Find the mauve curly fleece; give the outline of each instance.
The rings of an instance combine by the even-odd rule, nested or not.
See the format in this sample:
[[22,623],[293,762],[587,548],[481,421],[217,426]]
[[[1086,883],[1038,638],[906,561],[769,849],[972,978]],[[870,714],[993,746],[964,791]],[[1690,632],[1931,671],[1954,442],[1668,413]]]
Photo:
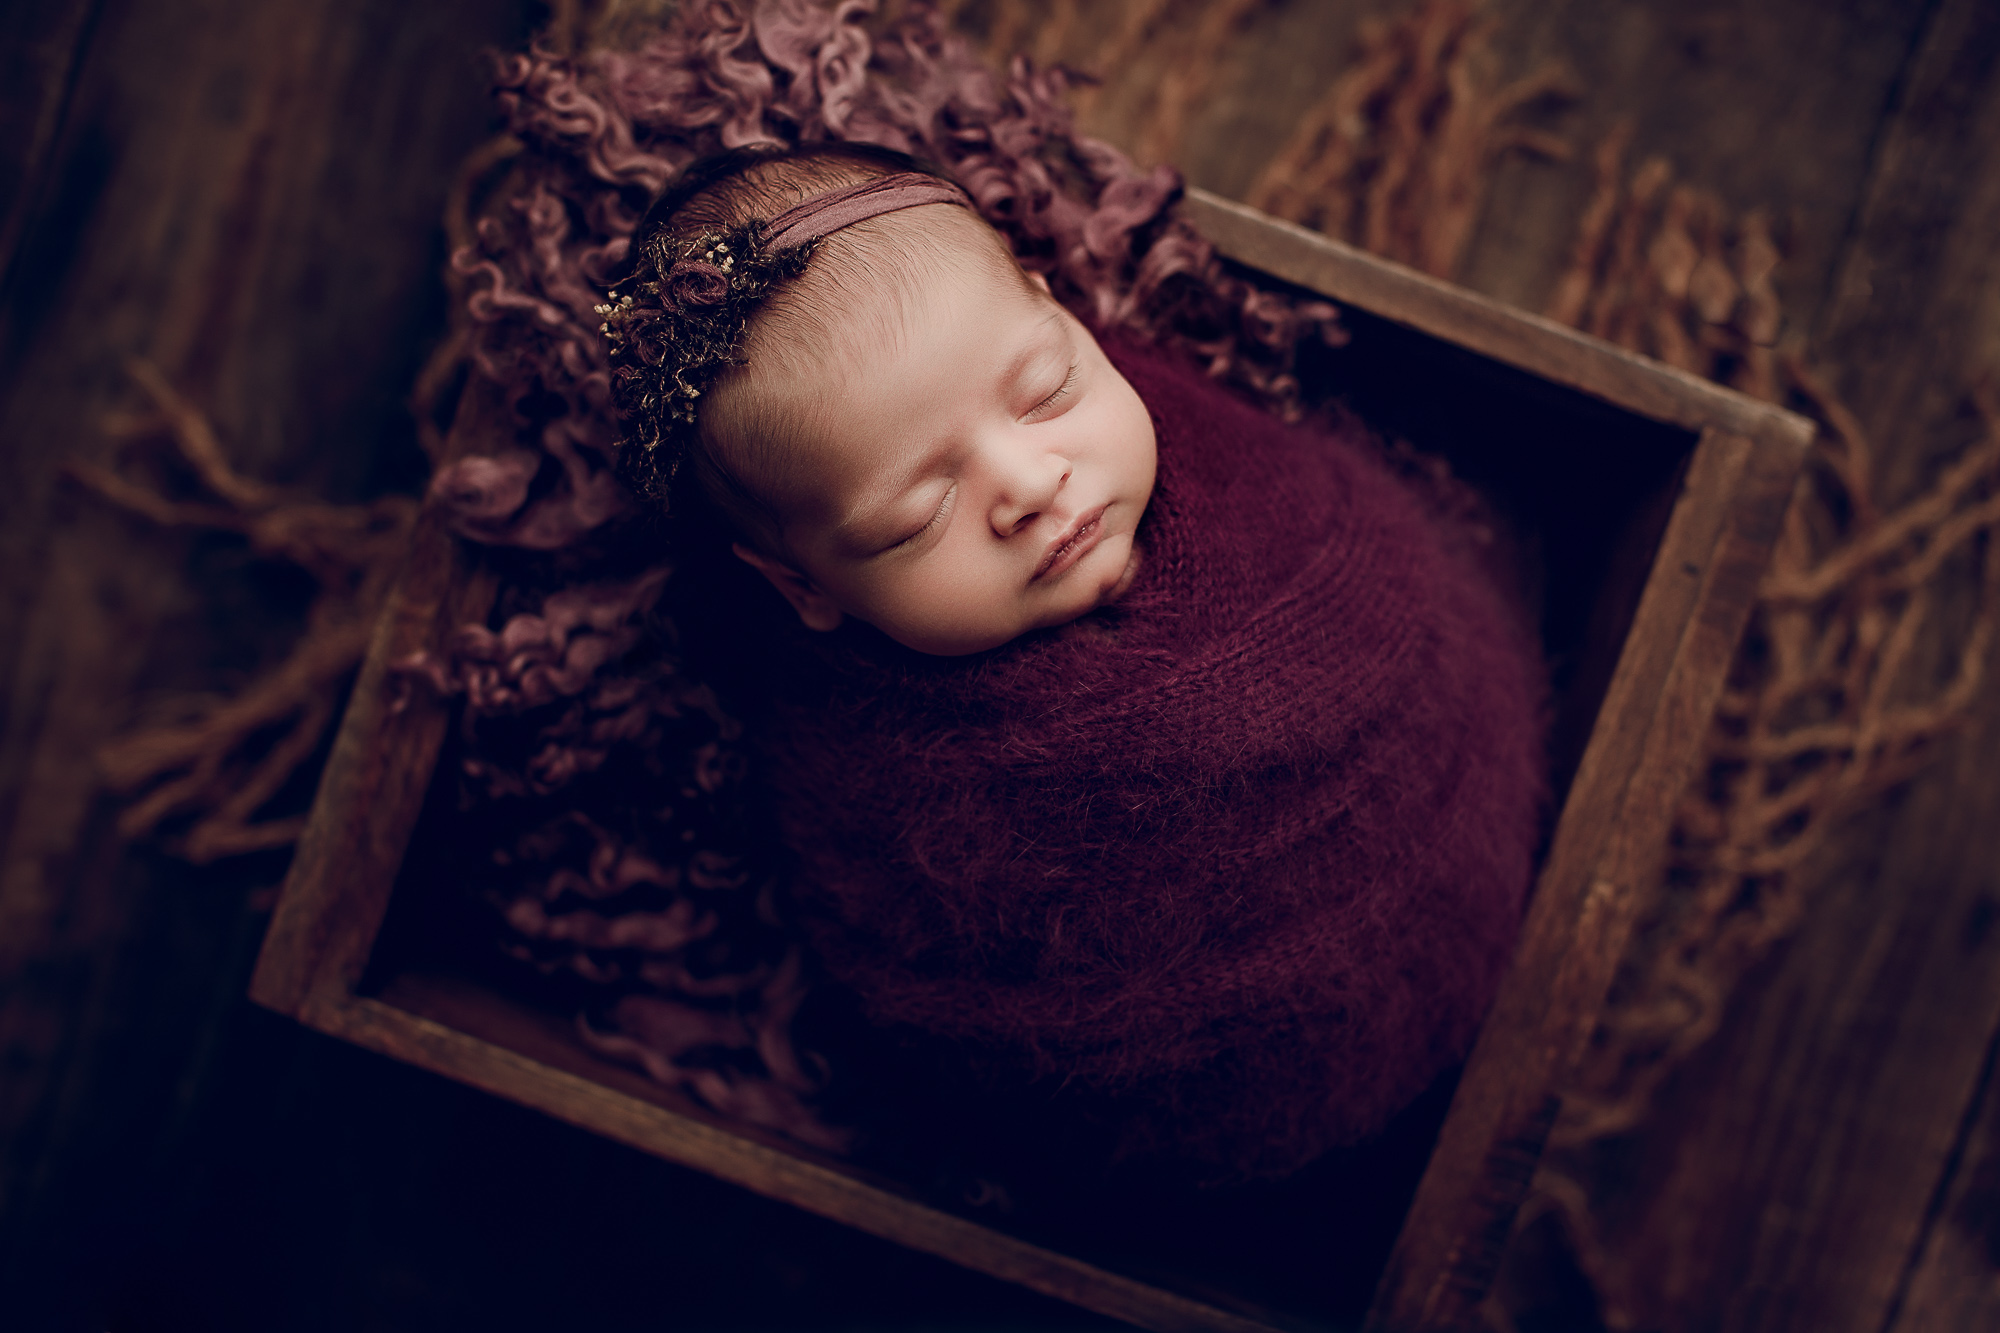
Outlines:
[[1110,349],[1152,412],[1159,438],[1159,483],[1142,531],[1143,573],[1112,612],[969,659],[921,658],[860,627],[818,637],[787,685],[770,741],[770,776],[824,959],[876,1019],[949,1039],[1001,1077],[1051,1077],[1125,1107],[1124,1148],[1190,1159],[1230,1174],[1275,1175],[1372,1132],[1468,1050],[1515,937],[1545,799],[1540,659],[1502,597],[1364,447],[1286,426],[1157,352]]

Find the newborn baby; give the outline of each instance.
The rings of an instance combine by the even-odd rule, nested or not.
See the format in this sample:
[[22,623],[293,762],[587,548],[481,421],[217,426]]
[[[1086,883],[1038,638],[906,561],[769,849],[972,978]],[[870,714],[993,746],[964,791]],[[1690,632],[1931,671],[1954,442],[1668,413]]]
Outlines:
[[[1146,409],[1086,328],[1020,267],[998,234],[933,177],[877,172],[869,204],[893,211],[836,230],[818,243],[824,253],[808,274],[771,293],[740,339],[741,363],[716,381],[686,442],[707,489],[744,533],[734,551],[773,583],[813,630],[831,630],[852,615],[918,652],[957,656],[993,649],[1031,630],[1067,624],[1119,596],[1138,567],[1134,536],[1153,489],[1156,443]],[[807,157],[733,156],[698,170],[655,215],[675,234],[694,222],[712,228],[748,206],[775,213],[794,200],[790,190],[848,185],[872,160],[847,149]]]
[[1122,1151],[1180,1159],[1216,1176],[1279,1175],[1372,1132],[1465,1053],[1507,958],[1529,874],[1542,800],[1539,660],[1502,601],[1430,514],[1354,442],[1289,428],[1152,348],[1098,342],[949,184],[893,153],[827,147],[728,154],[693,168],[639,228],[636,269],[604,306],[618,400],[631,430],[622,461],[642,492],[719,512],[733,530],[732,550],[788,603],[791,638],[769,644],[768,779],[822,957],[876,1021],[953,1043],[996,1083],[1040,1083],[1115,1127]]

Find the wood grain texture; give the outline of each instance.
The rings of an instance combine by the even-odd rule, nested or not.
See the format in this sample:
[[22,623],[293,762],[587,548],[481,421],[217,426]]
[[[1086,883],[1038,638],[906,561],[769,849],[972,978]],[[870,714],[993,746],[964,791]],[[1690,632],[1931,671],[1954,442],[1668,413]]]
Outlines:
[[71,0],[18,8],[7,15],[12,38],[0,46],[0,142],[14,147],[0,158],[0,222],[0,293],[9,289],[23,229],[49,177],[49,161],[58,130],[62,124],[101,0]]
[[[1654,1327],[1878,1331],[1888,1325],[1918,1253],[1940,1255],[1909,1310],[1951,1308],[1950,1280],[1976,1276],[1952,1264],[1934,1202],[1968,1186],[1955,1151],[2000,1018],[2000,940],[1989,926],[2000,897],[2000,789],[1989,760],[2000,737],[2000,692],[1989,688],[1960,733],[1939,743],[1936,767],[1860,820],[1805,872],[1808,909],[1802,926],[1734,1000],[1721,1035],[1678,1076],[1646,1131],[1603,1148],[1603,1241],[1624,1281],[1619,1319]],[[1975,375],[1990,368],[2000,295],[1992,238],[2000,232],[2000,17],[1989,4],[1940,3],[1887,126],[1824,322],[1823,352],[1884,459],[1889,500],[1908,495],[1939,458],[1967,439],[1962,395]],[[1946,589],[1946,607],[1970,591]]]
[[1634,1273],[1636,1316],[1665,1327],[1870,1330],[1882,1328],[1926,1229],[2000,1005],[2000,944],[1990,926],[2000,892],[1992,862],[1965,855],[1989,839],[1995,807],[1983,780],[1999,734],[1991,707],[1978,731],[1955,740],[1947,763],[1849,841],[1841,858],[1821,867],[1808,922],[1739,1001],[1716,1044],[1688,1067],[1645,1136],[1620,1153],[1627,1192],[1610,1213],[1608,1241]]
[[215,420],[234,462],[248,474],[339,498],[414,480],[419,461],[403,398],[442,312],[435,224],[455,162],[486,129],[479,45],[513,40],[526,16],[485,0],[456,0],[414,12],[386,3],[177,4],[105,0],[9,15],[5,65],[24,79],[8,91],[10,190],[0,190],[13,249],[0,328],[0,745],[0,1102],[0,1285],[31,1279],[61,1219],[116,1189],[187,1116],[186,1081],[208,1056],[261,924],[242,910],[242,893],[273,869],[254,860],[202,876],[120,845],[93,752],[164,695],[229,688],[282,650],[303,616],[304,581],[258,562],[240,540],[156,530],[83,496],[60,479],[66,460],[112,461],[118,451],[102,428],[106,412],[138,406],[125,384],[125,358],[146,355]]
[[[336,736],[310,817],[297,845],[250,991],[251,999],[283,1013],[302,1016],[315,1004],[342,1003],[360,981],[434,770],[453,705],[419,684],[398,681],[391,666],[416,653],[436,648],[459,625],[485,620],[498,584],[469,546],[448,533],[435,506],[426,506],[413,531],[406,562],[379,620]],[[447,440],[446,460],[457,458],[475,443],[507,439],[511,428],[497,388],[478,378],[468,387]]]
[[[1796,328],[1812,328],[1828,295],[1880,131],[1929,7],[1925,0],[1781,0],[1752,6],[1739,0],[1487,0],[1481,9],[1493,46],[1492,76],[1505,81],[1551,65],[1569,72],[1578,96],[1534,121],[1570,140],[1582,159],[1622,121],[1633,126],[1632,161],[1663,156],[1680,179],[1716,190],[1733,209],[1769,208],[1787,237],[1787,262],[1777,281]],[[1081,16],[1065,19],[1061,2],[1029,7],[1044,15],[1045,50],[1105,80],[1084,118],[1086,126],[1121,145],[1173,160],[1196,186],[1239,200],[1350,59],[1363,21],[1409,11],[1412,5],[1383,0],[1312,3],[1290,0],[1236,6],[1240,19],[1199,57],[1203,68],[1199,100],[1170,142],[1158,145],[1161,84],[1182,74],[1189,36],[1215,6],[1192,0],[1150,6],[1160,13],[1152,39],[1112,64],[1117,15],[1145,8],[1145,0],[1082,7]],[[1579,166],[1512,154],[1499,162],[1486,208],[1456,281],[1525,310],[1541,310],[1566,260],[1574,225],[1591,192],[1589,171]]]
[[529,1106],[665,1159],[689,1165],[740,1186],[899,1243],[1158,1333],[1269,1333],[1287,1326],[1193,1300],[1028,1243],[935,1209],[799,1152],[767,1146],[730,1129],[609,1086],[602,1079],[570,1072],[379,1000],[316,1000],[303,1016],[325,1031]]
[[[1201,88],[1190,115],[1178,129],[1158,123],[1159,102],[1173,80],[1187,77],[1191,38],[1212,36],[1201,28],[1206,15],[1223,6],[1192,0],[1161,4],[1140,0],[1075,6],[1081,12],[1058,43],[1040,39],[1042,58],[1064,60],[1102,82],[1101,89],[1084,94],[1084,126],[1148,160],[1168,161],[1183,170],[1192,184],[1240,200],[1260,171],[1351,58],[1355,37],[1368,18],[1393,14],[1405,8],[1395,0],[1343,0],[1337,3],[1236,4],[1237,22],[1199,54]],[[1149,8],[1159,13],[1152,32],[1134,49],[1122,49],[1119,40],[1135,12]],[[1056,21],[1041,30],[1052,36]]]
[[[228,1],[98,0],[10,15],[11,35],[55,42],[0,50],[42,84],[9,105],[25,163],[0,194],[31,265],[0,311],[0,827],[0,1142],[0,1289],[19,1294],[24,1273],[119,1281],[132,1256],[78,1225],[154,1162],[185,1159],[184,1126],[210,1123],[269,1148],[216,1111],[208,1070],[244,1019],[232,1006],[259,924],[229,897],[264,869],[193,875],[120,850],[95,792],[88,752],[150,691],[226,684],[268,652],[294,608],[226,546],[153,532],[80,501],[53,480],[62,456],[103,457],[95,416],[122,399],[118,360],[143,350],[196,395],[252,472],[345,496],[399,472],[400,399],[437,301],[433,228],[445,170],[485,124],[475,50],[515,44],[522,16],[505,4],[252,6]],[[1991,1232],[1951,1223],[1959,1202],[1987,1198],[1964,1112],[1990,1037],[1990,944],[1979,944],[1997,827],[1991,703],[1933,776],[1899,796],[1826,867],[1812,922],[1767,969],[1645,1140],[1620,1145],[1618,1242],[1656,1277],[1655,1326],[1876,1328],[1887,1310],[1912,1323],[1984,1310]],[[2000,361],[2000,291],[1990,278],[1997,222],[1989,6],[1957,0],[1489,2],[1511,75],[1555,54],[1577,71],[1584,101],[1550,122],[1586,147],[1621,117],[1637,119],[1634,156],[1667,152],[1680,179],[1719,188],[1732,206],[1775,205],[1790,233],[1781,286],[1796,327],[1814,329],[1905,485],[1954,437],[1960,377]],[[412,1179],[482,1126],[589,1175],[625,1174],[678,1201],[717,1198],[534,1124],[361,1059],[320,1054],[329,1087],[270,1108],[325,1137],[327,1171],[285,1187],[328,1206],[279,1214],[305,1241],[264,1234],[249,1268],[188,1266],[208,1238],[251,1234],[190,1224],[184,1282],[289,1293],[381,1328],[434,1328],[476,1303],[498,1327],[569,1306],[508,1306],[474,1264],[306,1223],[392,1198],[411,1230],[475,1234],[528,1269],[551,1251],[554,1224],[508,1211],[511,1189],[480,1196],[499,1223],[484,1232],[445,1199],[539,1170],[494,1146],[470,1155],[449,1189],[368,1168],[366,1120],[387,1105],[414,1124],[398,1160]],[[1249,7],[1180,143],[1193,181],[1239,192],[1343,62],[1357,20],[1391,0],[1277,0]],[[1485,294],[1539,308],[1589,184],[1583,171],[1523,160],[1504,164],[1461,278]],[[1143,85],[1168,67],[1151,48],[1112,73],[1100,113],[1137,129]],[[612,1273],[573,1257],[568,1291],[653,1281],[664,1266],[695,1292],[703,1278],[635,1251]],[[234,1057],[260,1089],[311,1048],[266,1033]],[[64,30],[88,8],[58,116],[43,121]],[[214,1150],[235,1174],[196,1183],[231,1204],[268,1161]],[[334,1326],[297,1303],[266,1308],[246,1329]],[[784,1247],[782,1217],[749,1212],[742,1248]],[[876,1252],[854,1251],[869,1273],[909,1275]],[[964,1288],[965,1309],[996,1309],[996,1288]],[[1185,29],[1203,6],[1181,0],[1166,25]],[[829,1228],[795,1243],[837,1248]],[[615,1191],[573,1195],[581,1213]],[[714,1321],[735,1307],[699,1296]]]
[[1673,805],[1700,755],[1700,735],[1720,691],[1802,458],[1803,441],[1764,442],[1712,429],[1698,450],[1616,674],[1536,888],[1515,960],[1462,1078],[1451,1113],[1378,1290],[1369,1327],[1386,1330],[1458,1328],[1470,1322],[1498,1267],[1508,1232],[1559,1104],[1555,1091],[1589,1038],[1638,906],[1634,891],[1658,872]]
[[[1777,280],[1792,329],[1811,329],[1822,306],[1870,166],[1871,154],[1929,6],[1922,0],[1781,0],[1757,5],[1730,0],[1559,0],[1548,4],[1489,4],[1501,68],[1518,74],[1550,61],[1572,72],[1581,95],[1571,108],[1549,119],[1585,156],[1621,121],[1634,129],[1629,161],[1664,157],[1676,178],[1715,191],[1735,210],[1768,209],[1784,239],[1786,260]],[[1501,299],[1539,310],[1566,257],[1567,236],[1588,196],[1588,172],[1515,155],[1501,162],[1482,224],[1458,279]]]
[[1229,257],[1290,282],[1641,415],[1696,431],[1715,425],[1762,437],[1799,457],[1812,438],[1813,425],[1798,416],[1576,331],[1279,220],[1200,189],[1189,190],[1182,212]]
[[1996,1048],[1988,1057],[1983,1092],[1968,1114],[1967,1135],[1955,1152],[1924,1243],[1889,1325],[1898,1333],[1944,1333],[2000,1327],[2000,1088],[1994,1084]]
[[1814,332],[1814,350],[1839,372],[1841,393],[1889,457],[1891,493],[1907,493],[1942,454],[1958,446],[1966,388],[2000,369],[2000,248],[1994,244],[2000,211],[2000,19],[1991,6],[1965,0],[1945,0],[1937,6],[1923,47],[1909,69],[1902,99],[1881,134],[1877,168],[1856,211],[1856,224],[1833,284],[1833,295]]

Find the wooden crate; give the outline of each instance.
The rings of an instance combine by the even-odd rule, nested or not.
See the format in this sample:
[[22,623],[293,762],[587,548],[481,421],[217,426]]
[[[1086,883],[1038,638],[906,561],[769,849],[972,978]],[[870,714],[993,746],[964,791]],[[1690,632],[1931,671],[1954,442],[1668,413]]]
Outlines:
[[[1660,862],[1675,797],[1688,778],[1813,430],[1804,419],[1196,190],[1182,208],[1233,262],[1339,302],[1353,342],[1309,369],[1379,429],[1443,454],[1526,533],[1543,580],[1545,638],[1557,670],[1555,741],[1560,809],[1513,965],[1450,1103],[1375,1293],[1371,1328],[1461,1327],[1485,1290],[1560,1099],[1555,1089],[1588,1037],[1637,907],[1635,891]],[[901,1243],[1145,1327],[1162,1330],[1247,1330],[1311,1326],[1326,1313],[1283,1309],[1210,1281],[1087,1260],[923,1201],[916,1190],[723,1118],[586,1049],[568,1017],[441,970],[369,968],[393,889],[432,780],[451,709],[421,697],[392,709],[387,665],[491,606],[492,575],[427,512],[363,668],[251,985],[256,1001],[333,1035],[499,1094],[624,1143]],[[492,401],[470,394],[454,433],[475,441],[498,426]]]

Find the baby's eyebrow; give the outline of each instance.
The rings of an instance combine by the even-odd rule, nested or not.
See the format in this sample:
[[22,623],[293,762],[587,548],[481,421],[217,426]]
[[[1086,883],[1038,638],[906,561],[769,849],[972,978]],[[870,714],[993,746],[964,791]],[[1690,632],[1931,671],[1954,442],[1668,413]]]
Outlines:
[[[1016,379],[1036,358],[1049,350],[1049,345],[1032,338],[1024,344],[1008,368],[1004,378],[1009,382]],[[1066,336],[1067,330],[1066,311],[1051,301],[1051,308],[1045,318],[1033,327],[1034,334],[1039,335],[1052,324],[1059,325]]]
[[[1052,353],[1074,349],[1064,310],[1051,301],[1051,309],[1045,319],[1033,326],[1032,336],[1027,339],[1000,375],[994,387],[1002,394],[1011,394],[1029,370]],[[1042,335],[1052,325],[1056,326],[1062,335],[1059,340],[1052,340]]]

